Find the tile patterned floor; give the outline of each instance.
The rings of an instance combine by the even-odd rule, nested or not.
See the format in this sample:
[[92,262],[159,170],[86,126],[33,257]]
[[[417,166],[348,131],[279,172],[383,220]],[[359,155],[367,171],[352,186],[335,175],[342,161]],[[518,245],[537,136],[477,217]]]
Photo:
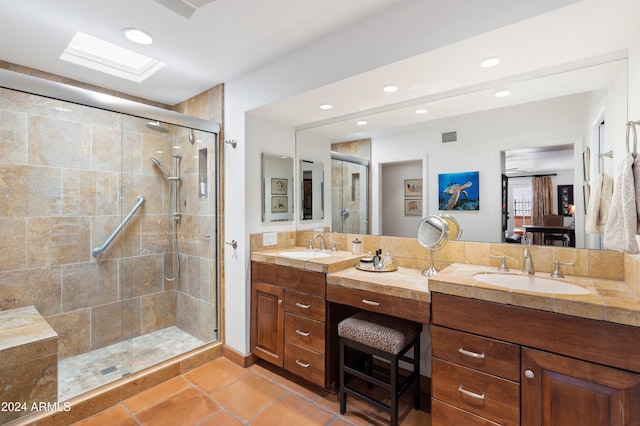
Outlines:
[[58,364],[58,401],[65,401],[74,396],[79,395],[120,378],[201,346],[203,342],[189,334],[176,327],[170,327],[89,352],[60,360]]
[[[312,391],[257,364],[245,369],[224,358],[220,358],[132,397],[76,424],[80,426],[98,426],[107,425],[135,426],[139,425],[162,426],[166,425],[229,426],[233,425],[274,426],[328,425],[335,426],[381,426],[389,424],[389,416],[355,398],[349,398],[346,415],[340,416],[337,397],[321,390]],[[400,418],[402,426],[431,426],[430,415],[426,412],[412,409],[409,404],[402,402]]]

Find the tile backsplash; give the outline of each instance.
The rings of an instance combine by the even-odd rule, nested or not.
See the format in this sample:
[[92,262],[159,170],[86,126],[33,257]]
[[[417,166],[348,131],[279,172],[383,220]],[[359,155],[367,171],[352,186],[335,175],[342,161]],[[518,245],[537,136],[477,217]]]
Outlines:
[[[449,241],[443,249],[432,252],[437,269],[441,269],[452,263],[467,263],[499,267],[500,259],[490,256],[505,256],[508,267],[513,270],[520,270],[523,265],[523,252],[525,247],[530,249],[536,271],[551,273],[554,266],[552,262],[557,260],[562,262],[573,263],[573,267],[563,266],[564,274],[625,281],[640,295],[640,286],[638,282],[638,266],[640,261],[638,257],[615,251],[593,250],[546,246],[525,246],[516,244],[490,243],[458,241]],[[334,241],[340,242],[337,249],[351,251],[353,240],[358,239],[362,242],[362,254],[373,253],[379,249],[390,254],[397,265],[421,269],[429,268],[430,262],[430,251],[422,247],[416,238],[408,238],[323,232],[328,249]],[[278,246],[262,247],[262,233],[251,235],[251,251],[278,248],[306,247],[317,231],[284,231],[278,233]],[[318,249],[318,243],[314,241],[314,247]]]

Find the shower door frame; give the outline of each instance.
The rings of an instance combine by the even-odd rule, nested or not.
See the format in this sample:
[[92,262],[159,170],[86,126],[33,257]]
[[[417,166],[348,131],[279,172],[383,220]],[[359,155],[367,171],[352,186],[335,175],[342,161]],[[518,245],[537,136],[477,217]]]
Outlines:
[[[216,331],[214,339],[203,343],[204,345],[220,341],[223,334],[221,328],[221,313],[222,309],[220,305],[222,287],[220,259],[221,253],[221,221],[222,215],[220,211],[221,177],[221,156],[219,138],[221,129],[220,124],[212,121],[189,116],[180,113],[85,89],[21,73],[0,69],[0,87],[7,89],[52,99],[95,108],[119,114],[153,120],[190,129],[202,130],[213,135],[213,142],[210,148],[215,150],[211,165],[214,169],[215,182],[211,182],[209,194],[212,212],[215,222],[213,235],[208,236],[215,239],[213,248],[214,252],[213,261],[215,265],[211,278],[215,280],[215,298]],[[120,201],[120,215],[124,215],[128,202],[122,195],[120,187],[119,191]],[[126,172],[121,169],[121,175]]]
[[[332,169],[333,167],[333,161],[341,161],[341,166],[340,177],[342,182],[344,175],[344,169],[345,163],[363,167],[365,172],[364,194],[366,198],[364,211],[365,215],[364,220],[359,220],[364,223],[365,232],[354,232],[352,229],[344,230],[345,221],[350,219],[344,219],[345,204],[344,183],[340,187],[341,196],[340,197],[340,215],[342,219],[340,230],[337,230],[333,223],[336,206],[333,205],[334,197],[332,194],[332,210],[331,214],[332,220],[332,230],[336,232],[367,235],[371,235],[371,223],[370,219],[371,201],[370,161],[362,158],[349,155],[334,151],[331,151]],[[358,231],[362,230],[362,224],[358,224]],[[335,188],[332,186],[332,193]]]

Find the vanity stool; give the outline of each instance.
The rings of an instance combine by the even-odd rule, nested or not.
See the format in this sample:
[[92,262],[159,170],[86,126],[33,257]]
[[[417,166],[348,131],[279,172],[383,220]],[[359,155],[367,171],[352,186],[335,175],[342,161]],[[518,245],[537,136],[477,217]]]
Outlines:
[[[414,408],[420,409],[420,377],[419,370],[421,324],[406,320],[366,311],[362,311],[338,323],[338,334],[340,338],[340,383],[339,394],[341,415],[346,413],[347,394],[355,395],[376,407],[390,413],[392,426],[398,425],[398,400],[400,396],[409,385],[414,384]],[[349,385],[356,379],[366,382],[367,388],[371,389],[375,386],[386,391],[389,403],[375,398],[363,389],[357,390]],[[400,374],[398,366],[399,359],[411,363],[414,370],[407,376]],[[390,365],[386,369],[373,363],[374,356],[387,362]],[[413,347],[413,357],[409,358],[406,354]],[[356,353],[348,348],[356,349]]]

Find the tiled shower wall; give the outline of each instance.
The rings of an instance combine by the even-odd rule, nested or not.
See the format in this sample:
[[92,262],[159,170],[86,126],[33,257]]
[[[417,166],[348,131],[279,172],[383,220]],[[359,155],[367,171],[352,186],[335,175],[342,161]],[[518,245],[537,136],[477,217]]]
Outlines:
[[[339,229],[343,232],[367,234],[369,223],[366,213],[370,203],[369,199],[366,167],[351,163],[332,160],[331,175],[331,205],[335,207],[331,210],[332,224],[332,229]],[[331,144],[331,150],[370,161],[371,157],[371,139],[358,140]],[[349,217],[346,221],[342,221],[342,209],[349,209]],[[356,175],[358,179],[354,180]]]
[[[210,208],[208,200],[196,200],[186,191],[183,220],[179,228],[180,248],[189,254],[182,257],[183,273],[177,282],[164,281],[161,274],[162,254],[166,244],[168,182],[149,160],[154,155],[171,168],[172,135],[177,132],[178,145],[189,146],[187,130],[181,129],[162,135],[144,127],[145,120],[0,88],[0,263],[0,310],[33,305],[59,335],[59,356],[64,357],[84,352],[175,324],[204,340],[211,340],[217,325],[214,303],[210,303],[211,288],[216,282],[209,269],[215,254],[215,234],[208,229],[210,223],[199,223],[199,213]],[[91,254],[91,249],[102,244],[134,205],[138,194],[146,195],[147,201],[98,261]],[[176,311],[180,310],[180,294],[184,291],[204,296],[202,304],[190,303],[194,325],[187,319],[176,322]],[[198,186],[192,182],[196,162],[197,148],[183,154],[183,184],[186,188]],[[209,147],[211,162],[214,157],[213,135],[203,135],[199,145]],[[198,323],[199,313],[214,310],[206,322]]]

